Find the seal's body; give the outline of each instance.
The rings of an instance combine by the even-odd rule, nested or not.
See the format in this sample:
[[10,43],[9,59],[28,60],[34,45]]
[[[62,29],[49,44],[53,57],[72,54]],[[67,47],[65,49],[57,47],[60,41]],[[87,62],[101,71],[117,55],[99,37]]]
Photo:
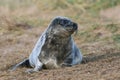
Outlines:
[[64,17],[58,17],[54,18],[48,27],[41,36],[35,46],[31,54],[28,59],[24,60],[24,61],[19,63],[12,68],[13,71],[15,69],[19,66],[25,65],[30,66],[35,68],[32,70],[28,70],[28,72],[38,71],[42,69],[43,67],[46,68],[59,68],[63,66],[70,66],[75,65],[81,63],[82,59],[82,55],[81,53],[74,42],[72,37],[71,35],[76,31],[78,27],[76,23],[72,21],[68,18]]

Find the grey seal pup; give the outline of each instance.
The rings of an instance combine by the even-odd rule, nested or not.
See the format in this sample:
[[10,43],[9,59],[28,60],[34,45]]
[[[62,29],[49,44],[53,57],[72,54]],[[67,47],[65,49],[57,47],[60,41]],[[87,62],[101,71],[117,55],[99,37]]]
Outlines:
[[11,70],[15,70],[17,67],[24,66],[33,67],[34,69],[27,70],[27,72],[31,73],[32,72],[36,72],[42,69],[43,68],[51,69],[60,68],[66,66],[72,66],[78,64],[80,64],[82,60],[82,55],[79,49],[76,45],[72,37],[72,35],[78,28],[78,27],[77,23],[74,22],[70,19],[66,17],[65,17],[57,16],[59,17],[55,17],[50,23],[48,27],[43,33],[40,37],[30,55],[28,59],[26,59],[23,61],[15,65],[11,68]]

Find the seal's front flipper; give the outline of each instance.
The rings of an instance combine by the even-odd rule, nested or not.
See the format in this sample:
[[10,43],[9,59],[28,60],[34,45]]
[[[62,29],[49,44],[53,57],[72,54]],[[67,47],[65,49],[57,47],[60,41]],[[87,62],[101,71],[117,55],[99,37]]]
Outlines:
[[16,68],[21,67],[25,67],[23,66],[27,67],[31,67],[29,61],[29,59],[25,59],[25,60],[11,67],[9,70],[12,71],[16,70]]
[[25,72],[29,74],[32,73],[37,72],[41,70],[43,66],[43,63],[40,62],[38,58],[37,57],[37,61],[35,65],[34,69],[29,69],[25,71]]

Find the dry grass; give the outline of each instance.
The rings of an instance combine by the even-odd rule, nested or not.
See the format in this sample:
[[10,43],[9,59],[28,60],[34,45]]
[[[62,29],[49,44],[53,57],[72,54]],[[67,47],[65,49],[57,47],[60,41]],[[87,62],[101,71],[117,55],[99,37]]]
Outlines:
[[[120,23],[114,19],[110,19],[103,17],[99,16],[100,11],[120,4],[120,0],[53,0],[51,3],[51,0],[0,0],[0,63],[0,80],[11,80],[15,79],[20,80],[57,80],[79,80],[77,79],[86,80],[112,80],[114,79],[119,80],[120,70],[119,66],[120,62]],[[89,61],[87,64],[83,64],[68,68],[55,70],[45,70],[41,71],[38,73],[27,75],[29,74],[24,73],[25,68],[21,68],[14,72],[10,72],[6,70],[12,65],[19,62],[20,61],[29,56],[30,53],[40,35],[48,25],[51,19],[56,16],[64,16],[69,17],[73,20],[78,23],[79,27],[78,33],[74,38],[78,46],[81,50],[83,54],[84,55],[88,57]]]
[[[119,31],[119,26],[118,28],[119,23],[114,22],[110,22],[106,24],[105,22],[108,22],[108,20],[102,20],[102,23],[101,20],[103,18],[99,18],[99,14],[98,16],[97,14],[100,10],[105,9],[109,7],[114,6],[120,3],[120,1],[116,0],[112,1],[114,0],[107,1],[101,0],[92,1],[94,0],[65,0],[67,1],[61,0],[54,0],[51,4],[51,1],[49,0],[40,1],[34,0],[28,0],[24,1],[16,0],[6,0],[2,1],[2,0],[0,2],[0,9],[1,13],[0,14],[1,24],[0,26],[4,28],[0,28],[1,32],[1,34],[7,31],[12,30],[21,30],[21,28],[26,29],[33,27],[40,27],[47,26],[49,21],[54,17],[57,16],[66,16],[71,18],[77,22],[77,24],[78,22],[81,29],[82,27],[82,31],[79,31],[78,38],[79,36],[83,36],[82,38],[83,40],[81,41],[89,41],[89,42],[98,40],[105,39],[108,37],[110,37],[115,36],[111,34],[114,32],[114,34],[117,33],[116,30]],[[87,39],[85,38],[90,37]],[[71,13],[72,11],[72,15]],[[117,24],[117,28],[116,26]],[[105,34],[105,38],[104,36]]]

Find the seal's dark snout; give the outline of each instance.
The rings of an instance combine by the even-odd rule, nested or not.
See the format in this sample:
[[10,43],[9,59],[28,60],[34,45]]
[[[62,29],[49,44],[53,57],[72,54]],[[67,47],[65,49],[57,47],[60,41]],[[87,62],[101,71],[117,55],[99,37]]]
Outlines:
[[73,29],[76,30],[78,29],[78,25],[75,23],[73,23]]

